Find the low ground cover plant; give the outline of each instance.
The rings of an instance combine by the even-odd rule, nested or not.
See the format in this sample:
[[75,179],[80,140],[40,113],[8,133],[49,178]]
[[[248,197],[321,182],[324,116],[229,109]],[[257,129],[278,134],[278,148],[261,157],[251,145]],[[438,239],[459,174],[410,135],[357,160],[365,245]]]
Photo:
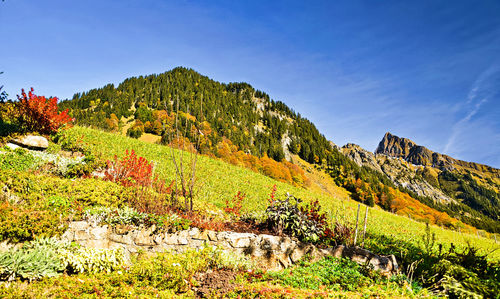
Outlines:
[[0,280],[5,280],[10,281],[18,279],[31,281],[47,277],[60,276],[63,272],[70,273],[88,273],[109,272],[123,268],[125,261],[122,248],[108,249],[87,248],[52,238],[42,238],[23,244],[22,248],[12,248],[5,252],[0,253]]
[[[17,297],[26,297],[37,298],[44,295],[66,294],[70,297],[89,295],[105,297],[129,297],[135,294],[151,297],[163,294],[167,298],[184,296],[195,297],[194,289],[199,284],[197,274],[209,271],[229,270],[241,273],[253,269],[254,265],[247,259],[209,247],[205,247],[200,250],[188,250],[180,254],[165,252],[154,255],[140,255],[136,257],[131,265],[127,267],[108,266],[109,271],[101,270],[95,272],[91,269],[85,269],[78,274],[73,276],[62,275],[54,279],[47,276],[43,279],[25,285],[21,280],[9,285],[0,284],[0,297],[4,298]],[[110,262],[106,265],[116,265]]]

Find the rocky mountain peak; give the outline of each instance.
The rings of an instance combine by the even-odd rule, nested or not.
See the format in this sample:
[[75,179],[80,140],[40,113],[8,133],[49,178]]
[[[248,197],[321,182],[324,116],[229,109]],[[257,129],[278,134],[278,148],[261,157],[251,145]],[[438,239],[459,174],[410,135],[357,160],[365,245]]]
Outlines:
[[462,161],[440,153],[434,152],[423,146],[417,144],[410,139],[399,137],[388,132],[387,132],[379,144],[375,152],[376,153],[403,159],[415,165],[430,166],[444,170],[452,170],[458,167],[463,167],[491,173],[498,178],[500,174],[500,170],[489,166],[477,163]]
[[401,138],[392,134],[389,132],[387,132],[379,144],[375,152],[378,153],[396,157],[405,157],[409,155],[412,148],[416,146],[416,143],[415,143],[409,139],[405,138]]

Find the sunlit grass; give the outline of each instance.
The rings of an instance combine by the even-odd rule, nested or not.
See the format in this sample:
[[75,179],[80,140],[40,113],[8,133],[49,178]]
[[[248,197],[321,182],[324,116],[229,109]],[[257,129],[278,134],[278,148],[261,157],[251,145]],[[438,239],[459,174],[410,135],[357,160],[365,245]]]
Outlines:
[[[265,210],[271,187],[276,184],[278,189],[277,196],[283,196],[287,192],[308,201],[318,199],[331,218],[341,219],[353,223],[355,220],[358,203],[349,199],[342,199],[331,196],[317,188],[305,189],[277,181],[248,169],[232,165],[222,161],[203,156],[198,156],[197,173],[198,201],[211,203],[220,208],[224,206],[226,199],[231,199],[239,190],[247,195],[243,204],[243,211],[249,212]],[[162,145],[148,143],[123,136],[82,127],[75,127],[70,129],[70,133],[79,135],[94,151],[102,154],[104,158],[110,159],[115,155],[122,156],[127,149],[134,149],[137,154],[155,163],[155,172],[161,177],[169,181],[175,179],[175,170],[171,159],[170,148]],[[408,242],[421,247],[420,241],[425,229],[425,224],[375,208],[370,208],[367,232],[373,236],[385,236],[391,239]],[[468,243],[482,249],[484,253],[490,252],[490,258],[500,260],[500,254],[499,245],[493,240],[469,234],[463,234],[432,225],[432,230],[436,235],[436,240],[446,244],[453,243],[458,246],[464,246]],[[189,154],[185,153],[184,157],[188,160]]]

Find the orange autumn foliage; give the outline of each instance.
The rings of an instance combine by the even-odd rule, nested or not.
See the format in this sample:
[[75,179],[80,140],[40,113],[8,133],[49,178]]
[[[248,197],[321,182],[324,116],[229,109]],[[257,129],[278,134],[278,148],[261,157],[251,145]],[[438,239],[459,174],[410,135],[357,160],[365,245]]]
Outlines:
[[266,155],[260,158],[243,152],[227,138],[223,138],[222,141],[217,144],[216,149],[216,156],[221,159],[234,165],[245,167],[280,181],[289,183],[296,186],[308,186],[310,183],[303,170],[298,166],[287,161],[278,162],[270,158]]
[[396,214],[412,218],[413,219],[447,227],[455,227],[459,225],[459,221],[451,217],[446,213],[438,211],[413,198],[407,194],[391,187],[380,188],[386,191],[379,192],[375,192],[369,183],[364,182],[358,178],[357,181],[351,178],[346,181],[344,185],[347,189],[351,191],[353,199],[366,203],[371,199],[374,203],[383,207],[387,210]]

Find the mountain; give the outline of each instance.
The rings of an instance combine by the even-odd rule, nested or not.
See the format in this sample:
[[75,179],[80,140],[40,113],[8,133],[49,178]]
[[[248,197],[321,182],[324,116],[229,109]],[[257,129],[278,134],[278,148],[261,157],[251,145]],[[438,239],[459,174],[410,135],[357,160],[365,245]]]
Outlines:
[[417,172],[415,166],[401,159],[391,157],[391,156],[383,154],[375,154],[364,149],[357,145],[349,143],[341,148],[342,153],[351,159],[360,166],[365,166],[386,175],[396,186],[406,188],[421,197],[428,197],[439,203],[446,203],[452,201],[453,199],[446,195],[440,190],[436,188],[423,179]]
[[475,226],[494,231],[499,230],[500,197],[499,193],[500,185],[500,170],[486,165],[459,160],[446,155],[434,152],[423,146],[417,144],[409,139],[396,136],[390,133],[385,133],[374,154],[356,145],[350,144],[345,145],[340,151],[358,165],[368,167],[383,174],[393,182],[396,186],[409,190],[415,198],[439,210],[444,211],[458,219]]
[[[377,157],[368,164],[358,163],[341,153],[341,149],[319,132],[315,125],[282,102],[271,99],[269,95],[245,83],[221,83],[202,75],[191,69],[179,67],[163,73],[129,78],[116,86],[112,84],[73,95],[73,99],[60,102],[60,109],[68,109],[78,124],[118,132],[126,131],[128,135],[136,138],[144,134],[154,135],[163,144],[195,149],[202,154],[216,157],[236,165],[243,166],[284,182],[308,188],[308,180],[303,173],[308,171],[292,161],[296,156],[331,176],[334,183],[350,192],[352,198],[372,206],[376,204],[391,212],[454,228],[458,223],[449,217],[453,213],[435,203],[437,198],[439,202],[451,201],[454,197],[444,196],[427,181],[419,182],[419,177],[412,172],[408,172],[409,178],[405,181],[396,180],[400,172],[379,162]],[[184,136],[173,136],[177,126]],[[481,226],[475,222],[476,227],[490,227],[491,223]],[[482,219],[479,212],[475,218]],[[470,208],[469,214],[476,213]],[[363,154],[368,160],[370,155]],[[418,180],[420,185],[414,184]]]
[[477,163],[464,161],[452,158],[452,157],[432,151],[423,146],[418,145],[410,139],[398,137],[387,132],[379,144],[375,152],[379,154],[383,154],[394,157],[402,158],[412,164],[424,166],[430,166],[444,170],[453,170],[459,168],[466,168],[484,173],[493,178],[500,179],[500,170],[489,166]]

